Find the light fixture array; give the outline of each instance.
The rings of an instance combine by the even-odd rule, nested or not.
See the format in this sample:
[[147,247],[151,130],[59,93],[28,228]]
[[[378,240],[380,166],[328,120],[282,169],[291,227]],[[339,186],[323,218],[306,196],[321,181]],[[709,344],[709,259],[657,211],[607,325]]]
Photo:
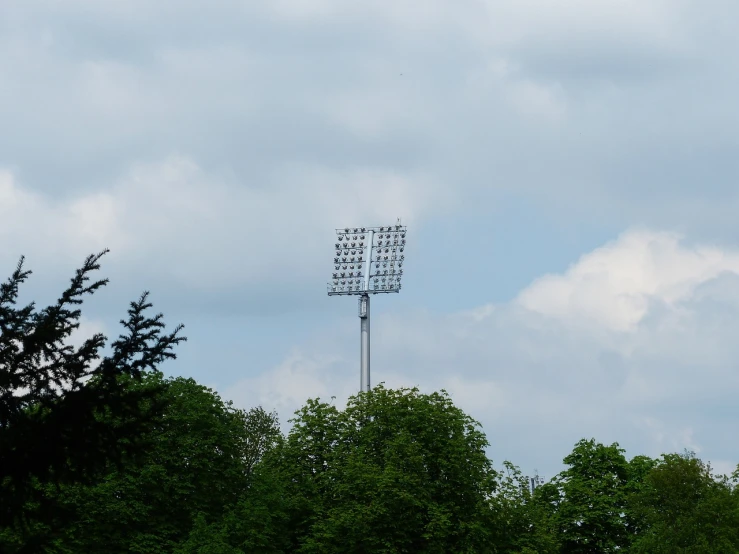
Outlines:
[[334,253],[334,269],[331,280],[328,284],[328,295],[356,295],[399,292],[403,273],[404,255],[407,228],[399,224],[391,226],[336,229],[337,238]]

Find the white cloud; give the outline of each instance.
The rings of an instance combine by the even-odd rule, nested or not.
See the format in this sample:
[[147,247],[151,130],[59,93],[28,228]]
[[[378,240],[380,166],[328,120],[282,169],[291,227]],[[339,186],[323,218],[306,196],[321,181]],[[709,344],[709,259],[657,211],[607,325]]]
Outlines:
[[105,334],[109,332],[106,325],[103,321],[92,319],[82,316],[79,322],[79,326],[71,335],[68,343],[75,347],[80,347],[84,341],[90,338],[95,334],[100,333]]
[[[492,191],[507,190],[545,204],[552,217],[568,221],[572,213],[593,214],[593,205],[614,207],[601,217],[618,228],[638,221],[672,228],[679,222],[733,232],[733,204],[712,198],[699,207],[686,183],[695,187],[696,171],[681,171],[682,164],[712,168],[719,176],[706,185],[731,189],[730,169],[713,159],[711,152],[731,151],[734,83],[724,81],[735,63],[733,44],[706,41],[711,15],[723,12],[722,20],[731,21],[732,15],[711,2],[699,9],[685,1],[553,0],[426,2],[423,11],[411,0],[350,4],[334,0],[258,2],[215,0],[205,8],[197,3],[164,1],[97,4],[88,0],[68,2],[33,0],[0,6],[0,20],[11,22],[0,31],[0,68],[8,84],[0,89],[0,117],[9,131],[0,136],[0,149],[25,186],[55,195],[106,186],[138,160],[160,160],[177,151],[207,172],[235,176],[229,187],[267,179],[287,165],[322,168],[338,176],[347,168],[430,176],[454,186],[457,197],[470,200]],[[657,182],[675,191],[682,180],[682,191],[661,199],[659,211],[638,199]],[[713,33],[710,40],[732,41],[733,34]],[[702,153],[686,147],[700,134]],[[721,59],[720,71],[700,65]],[[660,144],[661,159],[648,155]],[[674,167],[675,180],[663,174]]]
[[590,44],[616,39],[624,43],[638,39],[653,42],[668,40],[675,34],[680,15],[685,11],[685,3],[660,0],[600,0],[596,3],[585,0],[519,0],[506,2],[487,1],[483,3],[489,16],[488,21],[496,25],[503,34],[503,40],[509,41],[526,42],[556,38],[565,41],[590,39]]
[[81,246],[88,253],[101,250],[105,246],[119,246],[117,233],[119,221],[114,199],[106,193],[96,193],[67,202],[58,202],[44,195],[20,186],[9,171],[0,172],[0,237],[6,245],[0,257],[5,263],[17,260],[20,255],[41,252],[46,256],[58,258],[73,252],[79,254]]
[[584,256],[564,274],[543,276],[519,294],[516,302],[527,309],[544,315],[589,325],[596,323],[615,331],[634,331],[647,314],[652,303],[658,302],[670,309],[678,310],[683,302],[695,292],[697,286],[710,280],[725,272],[739,273],[739,253],[724,251],[716,247],[706,246],[687,248],[680,243],[680,236],[670,233],[657,233],[643,230],[627,232],[617,240]]
[[[244,379],[222,388],[224,398],[233,399],[238,407],[245,408],[260,406],[267,410],[277,410],[283,428],[286,432],[290,426],[288,421],[293,415],[294,411],[304,404],[307,399],[320,397],[323,401],[332,402],[334,396],[339,407],[343,407],[348,397],[354,390],[347,375],[339,375],[335,368],[343,366],[343,360],[333,357],[316,357],[299,352],[293,352],[289,357],[273,369],[258,376]],[[329,368],[333,369],[331,379],[327,373]]]
[[406,223],[414,223],[440,210],[439,197],[454,198],[430,178],[374,168],[354,168],[338,170],[312,166],[286,166],[275,172],[272,182],[235,187],[226,179],[207,173],[186,157],[173,156],[156,164],[136,164],[129,173],[108,188],[63,200],[31,191],[19,184],[8,171],[0,174],[0,237],[14,249],[5,248],[6,264],[23,254],[31,256],[79,257],[109,246],[115,258],[131,267],[147,267],[149,272],[168,277],[171,288],[256,285],[297,286],[309,275],[321,276],[330,260],[334,226],[355,225],[361,222],[394,223],[399,216]]
[[528,42],[554,37],[569,40],[576,38],[600,41],[617,38],[621,41],[633,40],[638,37],[653,43],[671,38],[688,6],[682,2],[668,2],[664,0],[600,0],[597,4],[583,0],[496,0],[465,0],[453,5],[440,0],[429,0],[421,11],[414,0],[382,0],[368,4],[347,4],[338,0],[279,0],[268,5],[270,10],[281,17],[312,22],[340,18],[349,21],[360,18],[382,22],[408,32],[429,32],[453,28],[457,31],[470,33],[477,39],[498,42]]

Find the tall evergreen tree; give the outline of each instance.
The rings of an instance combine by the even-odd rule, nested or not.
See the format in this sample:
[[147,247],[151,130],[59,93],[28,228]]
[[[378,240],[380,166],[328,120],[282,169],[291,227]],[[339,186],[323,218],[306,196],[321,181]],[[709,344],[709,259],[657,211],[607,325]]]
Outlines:
[[110,355],[101,356],[108,339],[98,332],[76,347],[69,343],[70,336],[80,326],[82,300],[107,284],[107,279],[91,281],[91,274],[99,269],[104,251],[86,259],[56,303],[38,310],[34,303],[18,307],[19,288],[32,273],[24,268],[23,257],[8,280],[0,285],[0,526],[20,525],[32,514],[37,520],[55,515],[43,492],[46,487],[88,481],[111,463],[117,463],[140,449],[139,437],[161,408],[155,401],[158,392],[151,388],[130,386],[144,372],[175,356],[173,348],[185,338],[180,335],[182,325],[167,334],[161,314],[149,315],[150,303],[146,292],[129,306],[127,319],[121,321],[125,331],[111,345]]

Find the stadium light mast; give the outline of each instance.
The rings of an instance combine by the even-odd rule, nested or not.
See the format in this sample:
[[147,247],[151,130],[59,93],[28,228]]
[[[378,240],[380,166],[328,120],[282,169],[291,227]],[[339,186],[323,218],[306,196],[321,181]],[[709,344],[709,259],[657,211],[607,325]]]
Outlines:
[[370,391],[370,294],[398,293],[401,288],[407,228],[398,221],[396,225],[383,227],[369,227],[336,229],[337,239],[335,246],[334,269],[331,280],[328,284],[328,296],[351,295],[359,296],[358,303],[360,323],[360,391],[365,392]]

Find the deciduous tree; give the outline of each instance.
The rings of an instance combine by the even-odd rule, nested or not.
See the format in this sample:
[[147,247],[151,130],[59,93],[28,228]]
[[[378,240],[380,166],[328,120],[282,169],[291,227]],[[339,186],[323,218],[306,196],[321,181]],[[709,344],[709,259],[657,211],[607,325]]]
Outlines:
[[690,452],[682,454],[666,454],[646,476],[644,485],[630,499],[630,506],[640,522],[640,531],[630,551],[636,554],[709,554],[739,551],[739,503],[727,477],[713,475],[710,465],[703,462]]
[[557,489],[548,484],[544,484],[531,493],[529,478],[523,476],[519,468],[506,461],[498,482],[497,490],[493,498],[494,516],[492,530],[497,554],[556,554],[559,550],[555,516],[559,498]]
[[324,403],[313,401],[299,411],[281,454],[281,469],[288,485],[294,484],[292,506],[296,508],[302,521],[296,542],[300,552],[492,552],[490,529],[490,502],[495,486],[495,473],[484,451],[488,443],[478,424],[453,404],[447,393],[422,394],[416,389],[390,390],[378,385],[371,391],[351,398],[345,410],[341,411]]
[[625,509],[625,489],[629,476],[629,469],[623,451],[616,442],[608,447],[593,440],[582,439],[563,461],[568,467],[556,479],[562,498],[557,511],[562,551],[571,554],[603,554],[621,551],[628,546],[629,539]]

